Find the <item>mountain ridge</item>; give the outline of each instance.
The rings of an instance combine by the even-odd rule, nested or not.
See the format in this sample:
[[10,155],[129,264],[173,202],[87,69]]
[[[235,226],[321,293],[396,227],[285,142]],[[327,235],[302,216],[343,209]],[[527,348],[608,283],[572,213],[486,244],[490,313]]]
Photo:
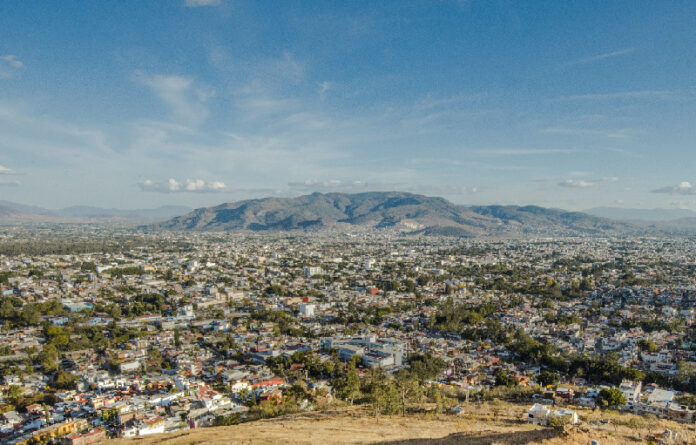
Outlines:
[[315,232],[335,229],[345,231],[388,231],[408,235],[440,235],[470,237],[493,235],[570,235],[601,236],[622,233],[637,233],[647,230],[630,224],[576,212],[532,206],[497,205],[483,206],[467,206],[454,204],[442,198],[395,191],[391,192],[367,192],[354,194],[340,193],[314,193],[291,198],[280,198],[274,197],[245,200],[196,209],[189,213],[152,226],[159,229],[191,231],[300,231]]

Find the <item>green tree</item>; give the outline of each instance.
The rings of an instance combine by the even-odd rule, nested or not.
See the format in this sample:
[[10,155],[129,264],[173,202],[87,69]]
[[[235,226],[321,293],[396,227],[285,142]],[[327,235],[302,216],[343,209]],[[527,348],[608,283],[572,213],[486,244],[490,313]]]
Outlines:
[[560,380],[560,376],[558,373],[546,370],[540,373],[537,378],[537,382],[541,385],[545,387],[545,386],[557,384]]
[[416,378],[411,373],[406,370],[399,370],[394,376],[394,381],[395,387],[400,397],[401,415],[405,415],[406,408],[408,403],[417,398],[420,393],[420,386]]
[[46,344],[43,348],[37,357],[38,361],[42,368],[45,373],[49,373],[57,370],[57,366],[56,362],[59,357],[59,353],[55,346],[51,344]]
[[401,411],[400,397],[397,389],[392,381],[386,381],[381,384],[376,383],[372,385],[372,389],[370,395],[370,401],[377,420],[380,414],[395,414]]
[[17,385],[10,385],[7,392],[7,398],[12,404],[16,404],[18,400],[21,396],[23,392],[23,388],[21,386]]
[[499,368],[494,372],[495,380],[495,386],[501,386],[512,387],[517,385],[518,383],[517,381],[509,376],[508,373],[501,368]]
[[344,377],[335,379],[334,387],[336,387],[338,396],[343,399],[349,401],[352,405],[355,400],[361,396],[360,379],[355,368],[349,368]]
[[174,339],[175,347],[178,348],[181,346],[181,333],[179,328],[175,328],[174,333]]
[[643,339],[639,341],[638,345],[642,351],[653,352],[657,351],[658,350],[658,346],[652,341],[648,339]]
[[603,388],[599,394],[599,401],[602,406],[609,407],[619,407],[626,404],[626,399],[620,389],[616,388]]

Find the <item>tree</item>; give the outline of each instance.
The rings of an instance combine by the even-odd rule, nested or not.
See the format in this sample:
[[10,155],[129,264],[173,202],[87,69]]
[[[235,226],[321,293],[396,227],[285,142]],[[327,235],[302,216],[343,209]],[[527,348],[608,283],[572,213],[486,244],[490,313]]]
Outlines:
[[541,385],[545,387],[551,385],[557,384],[560,380],[559,374],[554,372],[545,370],[540,373],[537,378],[537,382]]
[[657,345],[652,341],[648,339],[643,339],[639,341],[638,345],[642,351],[653,352],[657,351],[658,349]]
[[77,376],[68,372],[62,371],[58,371],[54,378],[54,387],[60,389],[75,389],[78,378]]
[[17,385],[11,385],[8,389],[7,393],[7,397],[9,401],[13,404],[16,404],[19,398],[22,394],[23,393],[23,389],[21,386]]
[[431,384],[427,389],[426,395],[428,400],[436,404],[436,412],[441,413],[444,405],[444,400],[442,394],[438,385],[436,384]]
[[176,348],[179,348],[181,345],[181,335],[180,330],[179,328],[175,328],[174,333],[174,343]]
[[44,413],[46,425],[49,425],[50,423],[50,411],[47,405],[44,403],[42,406]]
[[380,414],[397,414],[400,410],[400,398],[397,390],[392,381],[386,381],[381,384],[377,383],[373,384],[370,396],[370,400],[375,414],[375,418],[378,419]]
[[336,379],[334,386],[337,388],[338,396],[343,399],[348,401],[353,405],[353,401],[361,395],[360,386],[360,379],[355,368],[350,367],[343,378]]
[[494,374],[495,378],[495,386],[503,386],[512,387],[517,385],[518,383],[514,378],[509,377],[508,373],[501,368],[497,368]]
[[394,381],[396,389],[400,397],[401,412],[404,416],[407,404],[420,393],[420,386],[414,376],[406,370],[399,370],[394,376]]
[[56,362],[59,356],[59,353],[55,346],[51,344],[48,344],[43,347],[42,351],[38,354],[37,358],[44,372],[47,373],[55,371],[57,368]]
[[626,404],[626,399],[620,389],[616,388],[603,388],[599,394],[599,400],[601,405],[607,407],[618,407]]
[[0,318],[7,320],[10,320],[14,318],[16,314],[14,306],[8,298],[5,298],[0,305]]
[[407,360],[410,367],[411,373],[421,384],[427,380],[433,379],[439,375],[445,368],[446,364],[441,358],[435,357],[428,353],[423,354],[413,354],[409,356]]

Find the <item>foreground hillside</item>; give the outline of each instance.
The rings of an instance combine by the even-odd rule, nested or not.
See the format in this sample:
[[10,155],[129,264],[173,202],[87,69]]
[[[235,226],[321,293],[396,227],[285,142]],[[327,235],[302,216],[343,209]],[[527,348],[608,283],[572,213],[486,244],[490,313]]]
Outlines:
[[[676,443],[693,444],[696,437],[696,428],[692,425],[682,425],[666,421],[649,420],[631,415],[603,414],[587,411],[582,413],[586,421],[578,426],[558,429],[527,424],[520,420],[525,417],[526,407],[508,404],[487,405],[472,407],[468,413],[457,415],[412,415],[405,417],[381,417],[377,420],[366,411],[359,409],[340,410],[320,413],[307,413],[247,423],[233,426],[198,429],[132,439],[120,439],[108,441],[108,445],[150,445],[161,444],[184,445],[243,444],[401,444],[405,445],[492,444],[586,445],[593,439],[599,440],[602,445],[634,444],[645,443],[654,435],[663,432],[668,428],[679,432],[682,439]],[[602,423],[600,418],[609,419],[608,423]]]
[[456,205],[442,198],[399,192],[372,192],[356,194],[332,193],[327,194],[315,193],[295,198],[270,198],[250,200],[224,204],[214,207],[198,209],[185,215],[174,218],[157,226],[162,229],[209,231],[245,230],[254,231],[286,231],[290,230],[319,231],[334,229],[344,231],[389,231],[404,234],[416,234],[472,237],[476,236],[537,235],[607,235],[631,233],[642,230],[628,224],[581,213],[530,206],[466,206]]

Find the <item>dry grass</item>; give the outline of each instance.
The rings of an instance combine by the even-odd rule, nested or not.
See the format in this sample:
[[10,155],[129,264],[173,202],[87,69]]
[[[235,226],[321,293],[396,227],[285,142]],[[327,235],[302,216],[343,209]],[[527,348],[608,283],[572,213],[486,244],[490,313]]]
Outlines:
[[691,437],[689,444],[696,443],[696,428],[665,421],[640,423],[641,417],[637,421],[631,420],[634,416],[613,414],[612,424],[595,423],[597,414],[587,411],[582,413],[589,421],[581,426],[561,430],[528,425],[520,421],[526,411],[526,407],[502,403],[491,403],[472,407],[462,415],[456,416],[427,413],[405,417],[382,417],[378,420],[360,408],[343,409],[318,413],[307,413],[279,418],[258,421],[234,426],[184,431],[142,438],[112,440],[107,445],[150,445],[161,444],[184,445],[229,444],[374,444],[424,445],[465,444],[501,444],[586,445],[593,439],[599,439],[602,445],[636,444],[645,443],[648,436],[668,428],[683,432],[683,437]]

